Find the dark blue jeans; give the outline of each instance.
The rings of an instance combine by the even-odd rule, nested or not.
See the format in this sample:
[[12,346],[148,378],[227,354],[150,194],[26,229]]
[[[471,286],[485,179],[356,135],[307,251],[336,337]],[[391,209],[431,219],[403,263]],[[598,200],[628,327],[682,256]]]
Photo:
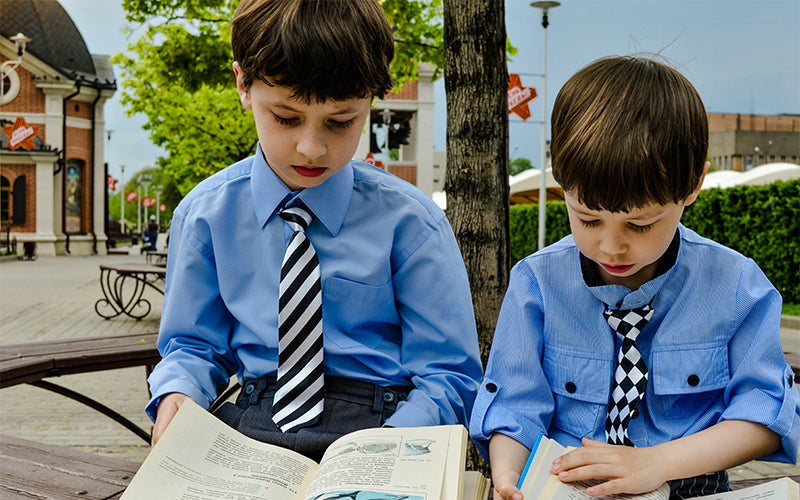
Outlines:
[[272,420],[272,406],[275,390],[275,376],[245,381],[235,404],[226,402],[214,413],[222,421],[247,436],[257,440],[294,450],[318,462],[329,445],[338,438],[350,432],[366,428],[381,427],[389,416],[393,414],[399,402],[406,399],[411,387],[380,387],[367,382],[325,375],[324,411],[320,419],[313,425],[300,429],[296,432],[282,433]]

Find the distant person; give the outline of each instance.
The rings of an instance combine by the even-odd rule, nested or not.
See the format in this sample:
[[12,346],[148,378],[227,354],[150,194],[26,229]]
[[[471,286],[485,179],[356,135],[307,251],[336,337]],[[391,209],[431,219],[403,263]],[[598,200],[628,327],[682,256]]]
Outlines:
[[484,457],[490,458],[495,499],[522,500],[516,485],[536,438],[541,432],[565,446],[579,447],[555,460],[551,468],[561,481],[602,480],[587,490],[591,496],[652,491],[669,482],[673,500],[729,490],[727,469],[754,459],[795,463],[800,435],[799,395],[792,370],[783,357],[779,334],[781,296],[753,260],[696,234],[679,223],[684,208],[696,200],[707,168],[708,120],[699,94],[683,75],[662,63],[639,57],[608,57],[590,64],[567,81],[555,100],[552,113],[552,170],[563,189],[572,235],[520,261],[512,270],[509,287],[502,305],[483,382],[472,413],[470,433]]
[[156,246],[159,230],[155,215],[150,215],[150,221],[148,225],[147,231],[149,236],[149,250],[156,251]]
[[468,279],[457,243],[443,211],[422,191],[390,174],[353,158],[374,98],[381,98],[394,87],[389,67],[395,49],[391,29],[377,0],[325,1],[244,0],[236,10],[232,24],[233,71],[242,106],[253,111],[259,142],[255,155],[234,164],[199,184],[177,206],[171,223],[166,288],[158,345],[163,358],[149,378],[152,396],[146,411],[155,421],[152,440],[157,441],[187,397],[207,408],[235,376],[244,387],[235,404],[226,402],[215,415],[251,438],[292,449],[317,460],[336,437],[358,429],[385,426],[404,427],[467,423],[482,372]]

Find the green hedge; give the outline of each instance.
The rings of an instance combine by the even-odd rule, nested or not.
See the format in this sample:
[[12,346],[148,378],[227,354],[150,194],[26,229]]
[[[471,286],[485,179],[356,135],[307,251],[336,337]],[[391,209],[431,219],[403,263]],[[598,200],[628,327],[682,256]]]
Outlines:
[[[695,203],[686,209],[682,218],[682,223],[700,234],[753,258],[781,293],[785,302],[800,303],[800,179],[788,182],[778,182],[762,186],[741,186],[724,189],[711,189],[703,190]],[[536,251],[538,239],[538,205],[512,205],[510,209],[510,252],[512,265],[524,257]],[[547,224],[545,240],[548,246],[570,233],[565,204],[561,202],[547,203]]]
[[785,302],[800,303],[800,179],[788,182],[778,182],[761,186],[740,186],[723,189],[718,188],[703,190],[695,203],[686,209],[682,218],[682,223],[700,234],[753,258],[781,293]]

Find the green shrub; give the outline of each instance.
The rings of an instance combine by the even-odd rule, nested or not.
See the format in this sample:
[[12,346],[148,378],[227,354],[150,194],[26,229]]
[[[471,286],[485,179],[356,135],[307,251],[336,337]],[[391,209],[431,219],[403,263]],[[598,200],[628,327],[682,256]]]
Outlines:
[[[538,204],[532,205],[510,205],[509,224],[510,246],[510,262],[512,266],[518,261],[536,251],[538,247]],[[551,245],[570,233],[568,218],[565,203],[561,202],[551,202],[546,204],[545,245]]]
[[[741,186],[724,189],[711,189],[703,190],[694,204],[686,208],[681,223],[702,235],[754,259],[782,295],[785,303],[800,303],[800,179],[788,182],[777,182],[762,186]],[[538,239],[538,205],[512,205],[510,209],[510,260],[512,265],[526,256],[536,251]],[[566,208],[564,202],[552,202],[547,204],[547,221],[545,241],[548,246],[570,233]]]
[[718,188],[703,190],[695,203],[686,209],[681,222],[699,234],[738,251],[754,260],[782,294],[784,302],[800,303],[800,179],[788,182],[778,182],[761,186],[740,186],[723,189]]

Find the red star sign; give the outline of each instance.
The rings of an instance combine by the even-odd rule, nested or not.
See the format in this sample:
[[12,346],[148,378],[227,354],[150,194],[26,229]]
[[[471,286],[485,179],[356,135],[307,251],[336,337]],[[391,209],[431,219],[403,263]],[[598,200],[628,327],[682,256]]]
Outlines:
[[538,95],[534,87],[526,87],[522,86],[519,74],[509,74],[508,93],[508,102],[509,114],[514,113],[518,115],[522,120],[526,120],[531,114],[528,103]]
[[29,151],[35,147],[34,139],[38,134],[38,127],[34,125],[28,125],[23,117],[17,117],[13,125],[7,125],[3,127],[3,132],[9,139],[8,146],[11,151],[21,147]]

